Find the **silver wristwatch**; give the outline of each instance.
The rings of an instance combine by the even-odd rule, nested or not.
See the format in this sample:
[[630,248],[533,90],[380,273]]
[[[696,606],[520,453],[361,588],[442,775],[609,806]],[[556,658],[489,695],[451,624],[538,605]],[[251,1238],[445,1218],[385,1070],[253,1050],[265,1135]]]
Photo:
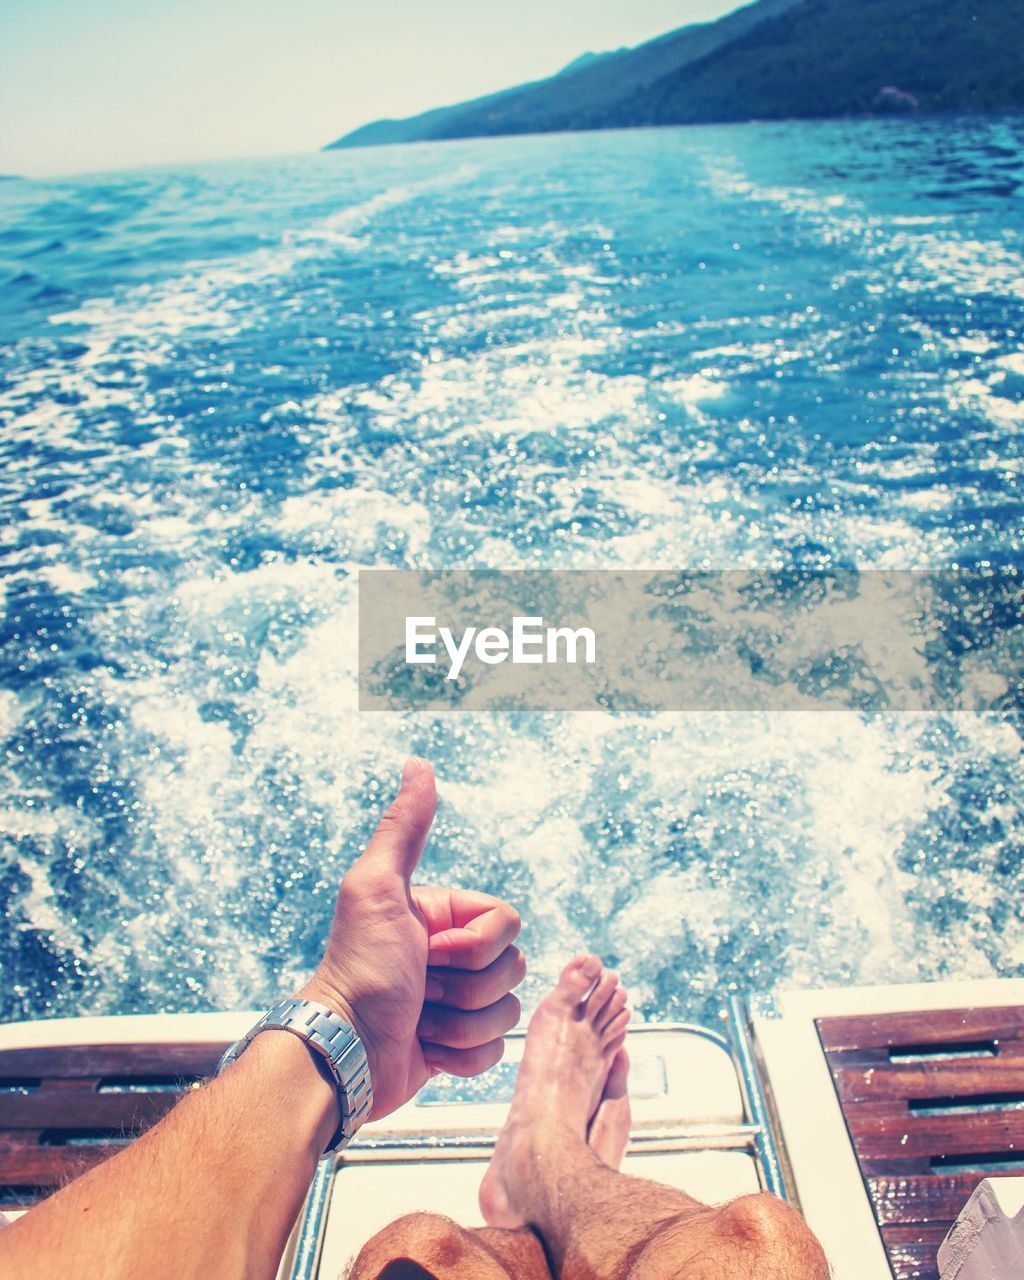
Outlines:
[[239,1040],[226,1051],[218,1066],[218,1073],[237,1059],[259,1033],[269,1030],[287,1031],[302,1038],[312,1050],[324,1059],[335,1082],[341,1111],[341,1123],[323,1155],[331,1154],[347,1145],[371,1113],[373,1102],[372,1086],[365,1048],[351,1025],[324,1005],[306,999],[292,998],[280,1002],[268,1012]]

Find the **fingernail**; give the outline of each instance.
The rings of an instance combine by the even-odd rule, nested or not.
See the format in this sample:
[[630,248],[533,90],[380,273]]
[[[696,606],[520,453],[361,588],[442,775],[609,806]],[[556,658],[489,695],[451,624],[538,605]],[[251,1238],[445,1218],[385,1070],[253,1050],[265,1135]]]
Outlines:
[[405,761],[401,777],[401,783],[403,786],[409,784],[417,775],[425,762],[420,757],[411,757]]
[[421,1039],[431,1040],[435,1034],[437,1029],[437,1024],[435,1019],[428,1014],[422,1014],[417,1027],[417,1037]]
[[434,1002],[442,1000],[444,996],[444,987],[442,982],[438,979],[434,977],[428,976],[425,983],[425,999]]
[[599,976],[601,972],[601,962],[596,956],[588,955],[580,962],[580,972],[589,979],[593,979]]

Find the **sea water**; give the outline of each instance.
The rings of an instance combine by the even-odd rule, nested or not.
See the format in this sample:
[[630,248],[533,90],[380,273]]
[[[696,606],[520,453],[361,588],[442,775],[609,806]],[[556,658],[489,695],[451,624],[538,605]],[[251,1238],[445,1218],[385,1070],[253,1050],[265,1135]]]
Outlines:
[[442,800],[421,877],[500,893],[521,908],[531,1004],[571,952],[592,948],[619,969],[641,1015],[715,1019],[730,992],[810,985],[1023,973],[1021,720],[1010,707],[988,714],[357,714],[355,573],[360,567],[615,568],[921,568],[1020,563],[1024,450],[1024,118],[1011,116],[675,129],[466,142],[0,184],[3,609],[0,689],[0,1017],[261,1006],[293,986],[318,958],[339,877],[359,850],[412,751],[435,761]]

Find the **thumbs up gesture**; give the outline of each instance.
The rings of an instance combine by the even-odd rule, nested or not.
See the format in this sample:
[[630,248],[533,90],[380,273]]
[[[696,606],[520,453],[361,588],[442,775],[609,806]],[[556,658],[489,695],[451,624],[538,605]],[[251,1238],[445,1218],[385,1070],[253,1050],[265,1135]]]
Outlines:
[[403,770],[401,787],[364,851],[342,880],[325,954],[310,982],[298,994],[333,1008],[354,1026],[367,1051],[374,1097],[372,1120],[387,1115],[412,1097],[432,1075],[442,1071],[461,1076],[477,1075],[501,1060],[504,1035],[517,1024],[521,1006],[511,991],[525,976],[525,959],[513,944],[520,927],[518,912],[498,898],[467,890],[413,887],[411,882],[434,817],[437,796],[432,768],[425,760],[410,759]]

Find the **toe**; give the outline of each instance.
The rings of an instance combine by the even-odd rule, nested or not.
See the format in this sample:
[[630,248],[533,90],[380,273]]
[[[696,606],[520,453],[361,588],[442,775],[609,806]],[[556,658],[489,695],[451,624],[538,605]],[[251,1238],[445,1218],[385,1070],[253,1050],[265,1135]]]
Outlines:
[[618,987],[618,979],[616,974],[606,970],[601,975],[591,994],[587,999],[583,1015],[596,1027],[600,1027],[604,1014]]
[[607,1099],[617,1099],[628,1095],[629,1056],[625,1048],[620,1048],[613,1059],[605,1085],[603,1097]]
[[587,954],[576,957],[565,966],[553,994],[562,997],[571,1006],[575,1006],[586,996],[602,973],[602,963],[596,955]]
[[603,1032],[615,1016],[625,1009],[627,1001],[627,992],[621,986],[617,986],[606,1003],[602,1011],[594,1018],[594,1024],[598,1032]]
[[623,1049],[626,1039],[626,1031],[624,1030],[602,1045],[602,1054],[606,1060],[613,1060],[619,1051]]
[[603,1047],[606,1051],[614,1043],[621,1044],[629,1024],[631,1014],[628,1009],[623,1009],[612,1018],[602,1032],[601,1037]]

